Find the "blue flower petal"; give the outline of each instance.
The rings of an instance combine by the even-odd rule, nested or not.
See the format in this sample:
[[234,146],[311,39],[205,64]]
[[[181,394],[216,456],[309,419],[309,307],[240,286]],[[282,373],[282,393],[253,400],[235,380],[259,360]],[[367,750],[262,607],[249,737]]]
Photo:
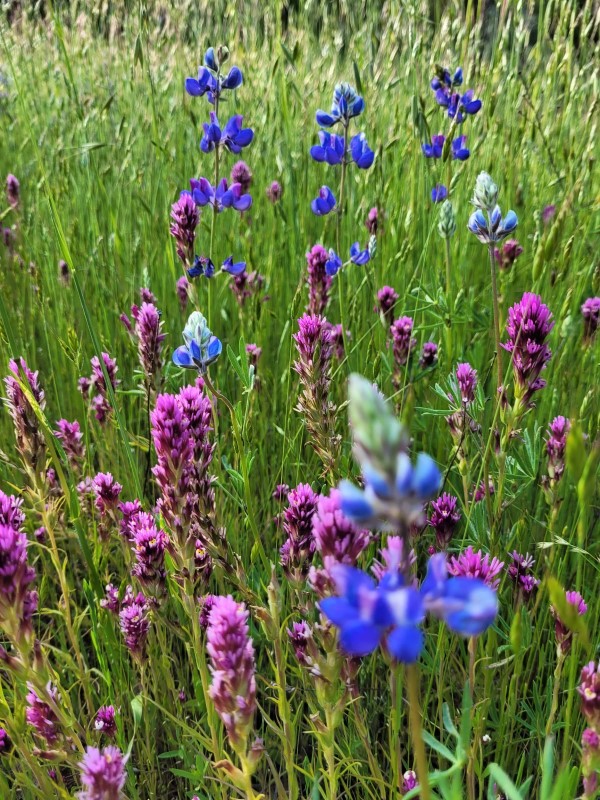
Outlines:
[[316,123],[323,127],[330,127],[334,125],[338,120],[330,114],[322,110],[318,110],[316,114]]
[[339,485],[341,508],[343,514],[350,519],[354,521],[368,521],[373,515],[373,509],[364,492],[348,481],[342,481]]
[[435,495],[441,486],[442,480],[442,475],[434,460],[428,455],[424,453],[419,453],[417,457],[412,480],[412,488],[419,498],[426,499]]
[[195,366],[190,355],[190,354],[185,346],[181,346],[173,352],[172,359],[173,363],[180,367],[187,368],[191,368]]
[[359,613],[356,607],[351,604],[345,597],[327,597],[318,604],[321,611],[331,623],[339,627],[348,623],[359,619]]
[[381,634],[380,630],[374,625],[368,622],[362,621],[358,621],[342,626],[340,634],[340,647],[348,654],[357,657],[368,655],[374,651],[380,642]]
[[412,626],[398,626],[387,636],[387,647],[394,659],[402,663],[411,664],[417,661],[422,650],[424,642],[423,634],[419,627]]

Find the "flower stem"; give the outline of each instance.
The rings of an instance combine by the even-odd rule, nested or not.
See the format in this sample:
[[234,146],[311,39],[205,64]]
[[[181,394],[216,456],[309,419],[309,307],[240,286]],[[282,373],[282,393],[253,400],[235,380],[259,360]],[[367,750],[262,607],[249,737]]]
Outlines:
[[428,764],[422,734],[422,719],[419,696],[419,673],[416,665],[412,664],[406,667],[407,700],[408,699],[411,736],[415,757],[421,800],[431,800],[431,796],[428,777]]
[[448,352],[448,362],[452,364],[452,326],[453,302],[451,280],[451,260],[450,239],[446,237],[445,244],[446,285],[446,296],[447,316],[445,332],[446,334],[446,345]]
[[560,683],[561,682],[562,672],[565,660],[565,654],[560,650],[558,651],[557,664],[554,673],[553,691],[551,708],[546,727],[546,737],[550,736],[558,708]]
[[500,320],[497,281],[497,273],[493,245],[490,244],[488,249],[490,261],[492,291],[493,305],[493,315],[494,335],[496,352],[497,376],[498,402],[501,402],[501,388],[503,384],[503,375],[500,338]]

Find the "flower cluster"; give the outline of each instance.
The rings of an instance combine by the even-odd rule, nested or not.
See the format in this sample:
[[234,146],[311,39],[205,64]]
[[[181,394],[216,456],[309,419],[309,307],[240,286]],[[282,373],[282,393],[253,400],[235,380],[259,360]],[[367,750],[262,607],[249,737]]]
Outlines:
[[448,546],[455,530],[461,517],[460,511],[458,509],[458,502],[457,498],[447,493],[443,493],[440,497],[431,502],[431,514],[429,520],[429,524],[433,529],[435,533],[437,545],[440,550],[445,550]]
[[57,688],[50,683],[47,684],[44,691],[45,699],[39,693],[32,684],[28,683],[28,693],[26,697],[27,706],[25,714],[26,720],[37,736],[44,740],[48,745],[52,745],[59,741],[62,735],[59,719],[53,707],[61,703]]
[[88,747],[79,766],[81,773],[81,782],[85,790],[78,794],[79,800],[120,800],[123,796],[122,792],[126,781],[126,771],[125,767],[128,759],[117,747],[110,745],[102,750],[94,747]]
[[482,550],[474,551],[472,546],[469,546],[457,556],[453,556],[449,559],[448,566],[448,572],[452,575],[458,577],[475,578],[479,579],[492,589],[497,590],[500,582],[499,576],[505,564],[495,557],[491,557],[490,554],[483,554]]
[[117,730],[116,717],[116,713],[115,708],[111,705],[99,707],[94,723],[94,728],[111,739],[116,735]]
[[548,459],[548,475],[551,481],[557,483],[562,477],[565,467],[565,460],[567,437],[571,427],[570,421],[563,416],[557,416],[551,422],[548,429],[548,437],[546,441],[546,451]]
[[326,265],[329,259],[329,254],[322,245],[316,243],[306,255],[309,293],[309,301],[306,310],[309,314],[320,315],[324,313],[327,307],[329,300],[329,293],[331,286],[331,277],[327,274]]
[[287,538],[280,549],[280,556],[281,564],[289,575],[301,576],[306,574],[316,548],[316,544],[313,534],[313,518],[317,508],[319,497],[312,489],[309,484],[301,484],[287,494],[288,505],[282,515],[282,528]]
[[511,210],[503,218],[501,210],[497,202],[499,192],[498,187],[488,173],[482,171],[477,178],[472,203],[477,210],[470,216],[467,228],[483,243],[494,249],[495,244],[501,241],[511,234],[517,228],[518,220],[516,213]]
[[27,553],[27,538],[22,528],[26,518],[21,509],[22,501],[11,495],[7,495],[0,491],[0,627],[13,640],[20,641],[31,632],[31,619],[37,608],[38,600],[37,592],[30,588],[35,578],[35,570],[28,564]]
[[349,566],[338,566],[332,571],[338,595],[321,601],[320,607],[326,618],[340,629],[340,644],[345,652],[354,656],[363,656],[373,652],[381,643],[394,659],[406,663],[412,663],[418,659],[424,644],[423,635],[419,627],[428,612],[443,620],[453,632],[470,637],[483,633],[495,620],[498,605],[495,592],[482,581],[470,578],[448,577],[445,554],[431,556],[425,579],[419,588],[408,584],[404,575],[398,571],[386,571],[377,584],[365,573]]
[[[555,632],[558,649],[560,653],[565,654],[569,652],[572,644],[573,632],[568,626],[554,607],[551,605],[551,612],[555,622]],[[578,616],[582,616],[586,614],[588,607],[580,593],[576,591],[566,591],[566,603],[573,608]]]
[[26,468],[36,473],[43,471],[45,465],[46,447],[44,438],[36,411],[25,393],[23,386],[30,394],[41,412],[45,409],[45,394],[38,380],[38,372],[32,372],[22,357],[18,363],[12,359],[9,363],[10,373],[5,379],[8,409],[13,422],[17,449]]
[[168,537],[162,530],[158,529],[154,517],[146,512],[140,512],[132,520],[129,526],[132,547],[135,558],[135,563],[131,571],[132,576],[138,579],[142,586],[153,594],[159,594],[163,592],[166,575],[164,564],[164,556],[168,543]]
[[494,249],[494,257],[500,269],[506,271],[510,270],[519,256],[524,252],[522,247],[516,239],[508,239],[503,245],[501,249],[497,248]]
[[80,470],[85,457],[85,445],[83,441],[83,432],[78,421],[70,422],[64,418],[57,421],[55,435],[60,441],[68,461],[70,467],[77,474]]
[[374,311],[378,311],[385,326],[389,328],[394,320],[394,314],[395,306],[399,298],[398,294],[391,286],[383,286],[377,293],[377,304],[375,307]]
[[112,390],[115,391],[120,382],[117,378],[118,367],[116,362],[108,353],[102,352],[102,364],[96,355],[90,360],[92,371],[90,377],[80,377],[78,384],[79,389],[83,396],[90,400],[90,407],[99,423],[105,425],[111,413],[111,407],[103,367],[106,371]]
[[135,597],[132,592],[128,590],[120,606],[119,617],[120,628],[127,648],[137,662],[142,663],[145,658],[146,643],[150,628],[150,614],[151,608],[145,596],[139,592]]
[[581,312],[584,323],[584,340],[588,343],[593,341],[596,332],[600,324],[600,297],[588,297],[581,306]]
[[511,555],[512,559],[511,563],[507,566],[507,574],[515,584],[520,594],[523,598],[527,599],[534,595],[539,585],[540,581],[532,573],[532,569],[535,562],[534,558],[527,553],[523,556],[514,550]]
[[213,335],[204,316],[199,311],[194,311],[189,317],[183,332],[184,345],[175,350],[172,357],[174,363],[179,367],[196,369],[201,374],[205,374],[208,368],[219,356],[222,350],[222,343],[217,337]]
[[121,319],[129,331],[133,334],[137,344],[139,362],[143,372],[146,386],[156,391],[160,382],[160,375],[162,367],[162,344],[166,336],[162,331],[161,313],[153,302],[143,301],[140,307],[135,304],[131,306],[131,314],[134,320],[133,327],[126,315],[122,315]]
[[410,317],[404,316],[395,320],[390,326],[389,331],[394,359],[394,365],[393,378],[394,386],[398,391],[403,384],[407,366],[413,352],[417,345],[417,341],[413,335],[414,320]]

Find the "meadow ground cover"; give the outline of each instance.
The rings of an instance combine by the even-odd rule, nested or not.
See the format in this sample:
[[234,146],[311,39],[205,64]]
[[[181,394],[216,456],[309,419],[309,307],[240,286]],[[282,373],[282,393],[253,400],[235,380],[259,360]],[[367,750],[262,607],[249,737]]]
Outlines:
[[0,797],[20,799],[287,798],[554,800],[598,797],[600,761],[598,466],[600,276],[598,258],[598,6],[592,1],[317,3],[307,3],[35,4],[27,11],[10,2],[1,19],[0,168],[6,187],[0,210],[0,353],[4,382],[0,440]]

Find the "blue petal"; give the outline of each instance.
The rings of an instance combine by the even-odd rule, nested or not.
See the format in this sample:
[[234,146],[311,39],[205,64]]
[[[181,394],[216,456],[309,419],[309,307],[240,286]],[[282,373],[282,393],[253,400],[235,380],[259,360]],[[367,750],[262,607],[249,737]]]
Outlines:
[[330,114],[322,110],[318,110],[316,114],[316,122],[321,126],[326,127],[330,127],[336,123],[337,119]]
[[421,585],[420,590],[422,596],[430,600],[434,600],[440,597],[444,594],[448,580],[447,577],[447,571],[446,556],[442,552],[434,555],[429,559],[426,576]]
[[398,661],[408,664],[416,662],[422,650],[424,642],[423,632],[417,627],[413,626],[398,626],[391,632],[387,638],[387,647],[392,656]]
[[315,145],[310,148],[310,154],[313,159],[318,162],[324,162],[326,158],[326,152],[325,148],[320,145]]
[[209,361],[213,361],[221,354],[222,350],[222,343],[217,337],[213,335],[210,339],[208,345],[206,349],[207,357]]
[[362,113],[365,107],[364,99],[361,97],[357,97],[352,106],[351,112],[351,116],[357,116]]
[[200,84],[197,79],[189,77],[185,81],[185,89],[188,94],[192,96],[201,96],[204,94],[205,90]]
[[389,486],[388,479],[375,469],[369,464],[369,463],[365,463],[363,466],[362,472],[365,483],[368,487],[372,488],[376,495],[382,498],[390,498],[393,493],[393,486]]
[[416,589],[410,586],[401,586],[385,593],[385,598],[393,623],[401,626],[418,624],[423,620],[425,613],[423,602],[420,592]]
[[516,213],[510,209],[507,214],[504,218],[502,222],[502,227],[505,232],[510,232],[516,228],[518,223],[518,219]]
[[175,350],[172,357],[173,363],[180,367],[187,368],[191,368],[195,366],[191,358],[190,354],[185,346],[181,346]]
[[464,106],[464,110],[469,114],[475,114],[481,109],[482,105],[482,100],[474,100],[469,102]]
[[412,480],[412,488],[419,498],[426,499],[436,494],[440,487],[442,482],[442,475],[434,460],[428,455],[424,453],[418,453]]
[[243,78],[241,70],[237,67],[233,66],[230,71],[226,78],[222,82],[222,88],[232,90],[237,88],[243,83]]
[[367,655],[373,652],[380,643],[381,633],[377,627],[370,623],[362,621],[358,621],[341,627],[340,638],[340,646],[347,654],[358,657]]
[[373,509],[364,492],[348,481],[344,480],[339,485],[341,507],[342,513],[350,519],[356,521],[365,521],[370,519],[373,515]]
[[468,578],[451,578],[447,583],[445,598],[448,605],[448,611],[442,615],[446,623],[451,630],[463,636],[472,636],[481,635],[493,622],[498,612],[498,603],[496,593],[481,580]]
[[222,270],[234,276],[238,276],[244,272],[246,268],[246,262],[239,262],[233,263],[233,258],[234,257],[230,256],[223,262],[222,266]]
[[206,51],[204,55],[204,63],[207,67],[215,72],[219,71],[213,47],[209,47]]
[[396,478],[395,480],[397,492],[402,495],[407,494],[410,490],[412,486],[413,476],[413,467],[409,457],[405,452],[400,452],[397,458],[396,467]]
[[359,613],[356,607],[351,604],[345,597],[329,597],[324,599],[318,604],[321,611],[331,623],[339,627],[348,623],[359,619]]

